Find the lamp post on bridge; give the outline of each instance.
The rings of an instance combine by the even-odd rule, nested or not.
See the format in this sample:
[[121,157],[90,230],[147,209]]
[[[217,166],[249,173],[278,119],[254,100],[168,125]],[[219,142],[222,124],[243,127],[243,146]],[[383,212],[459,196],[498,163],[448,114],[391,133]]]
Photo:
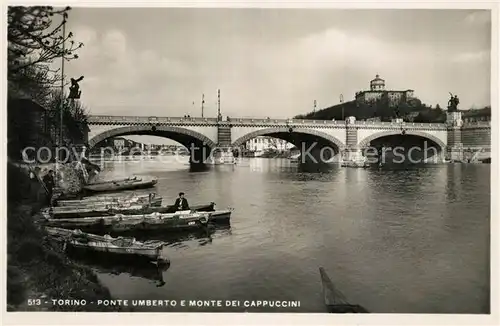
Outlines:
[[204,105],[205,101],[204,98],[204,94],[202,94],[201,109],[201,116],[203,119],[204,115]]
[[343,94],[340,94],[340,99],[342,114],[342,120],[344,120],[344,111],[343,98]]
[[217,113],[218,111],[217,118],[219,122],[220,120],[221,122],[222,118],[220,111],[220,89],[218,89],[217,96],[218,97],[217,104]]

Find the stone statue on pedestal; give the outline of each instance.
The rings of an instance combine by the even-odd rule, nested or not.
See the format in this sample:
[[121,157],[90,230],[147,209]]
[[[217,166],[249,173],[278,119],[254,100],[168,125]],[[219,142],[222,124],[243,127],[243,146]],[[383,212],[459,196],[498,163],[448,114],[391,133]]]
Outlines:
[[77,79],[71,78],[71,85],[69,88],[70,92],[68,96],[68,99],[80,99],[81,93],[81,92],[79,89],[79,82],[84,79],[84,76],[82,76]]
[[452,95],[454,94],[450,93],[450,98],[448,102],[448,111],[451,112],[457,112],[458,110],[459,99],[457,95]]

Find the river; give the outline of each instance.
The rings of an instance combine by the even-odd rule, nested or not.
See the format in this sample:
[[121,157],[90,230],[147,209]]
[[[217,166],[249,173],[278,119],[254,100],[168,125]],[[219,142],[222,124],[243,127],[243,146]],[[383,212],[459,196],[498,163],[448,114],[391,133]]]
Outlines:
[[[144,162],[111,162],[105,164],[103,175],[107,178],[137,174],[156,175],[159,179],[156,190],[167,202],[173,202],[179,191],[185,192],[190,204],[216,202],[218,208],[233,207],[231,228],[216,231],[209,239],[195,236],[178,240],[171,240],[164,253],[171,261],[170,269],[158,273],[164,283],[144,276],[146,272],[96,269],[99,278],[115,298],[177,300],[177,307],[142,307],[140,311],[325,312],[318,267],[323,266],[339,290],[353,303],[359,303],[373,313],[489,313],[490,197],[490,165],[436,165],[399,169],[355,169],[334,167],[324,172],[303,173],[287,159],[245,159],[236,166],[214,166],[206,172],[189,172],[189,167],[181,163],[166,163],[155,160]],[[275,300],[300,301],[300,308],[207,308],[179,307],[180,300]]]

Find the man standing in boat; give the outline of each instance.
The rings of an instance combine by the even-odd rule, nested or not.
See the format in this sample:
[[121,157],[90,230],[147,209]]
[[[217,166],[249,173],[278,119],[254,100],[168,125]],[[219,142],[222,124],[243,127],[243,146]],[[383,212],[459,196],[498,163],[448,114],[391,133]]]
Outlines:
[[184,192],[180,192],[178,197],[175,202],[175,206],[177,210],[189,210],[189,205],[187,200],[184,196]]

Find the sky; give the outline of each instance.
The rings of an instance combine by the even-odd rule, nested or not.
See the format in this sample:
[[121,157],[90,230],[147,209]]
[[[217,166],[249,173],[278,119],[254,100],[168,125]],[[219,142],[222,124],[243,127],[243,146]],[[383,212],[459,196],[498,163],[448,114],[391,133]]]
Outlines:
[[489,11],[473,10],[416,10],[258,9],[119,8],[74,8],[70,13],[68,27],[76,40],[85,44],[78,52],[79,58],[66,64],[67,77],[84,75],[85,79],[81,82],[82,100],[92,114],[159,116],[201,116],[201,96],[205,93],[205,116],[216,117],[217,88],[221,90],[221,114],[233,117],[268,117],[287,118],[312,111],[315,99],[319,109],[339,103],[341,93],[345,101],[352,100],[356,91],[369,89],[369,81],[379,74],[386,82],[386,89],[404,90],[411,88],[424,103],[446,107],[450,92],[458,95],[463,109],[490,105],[490,76],[491,20]]

